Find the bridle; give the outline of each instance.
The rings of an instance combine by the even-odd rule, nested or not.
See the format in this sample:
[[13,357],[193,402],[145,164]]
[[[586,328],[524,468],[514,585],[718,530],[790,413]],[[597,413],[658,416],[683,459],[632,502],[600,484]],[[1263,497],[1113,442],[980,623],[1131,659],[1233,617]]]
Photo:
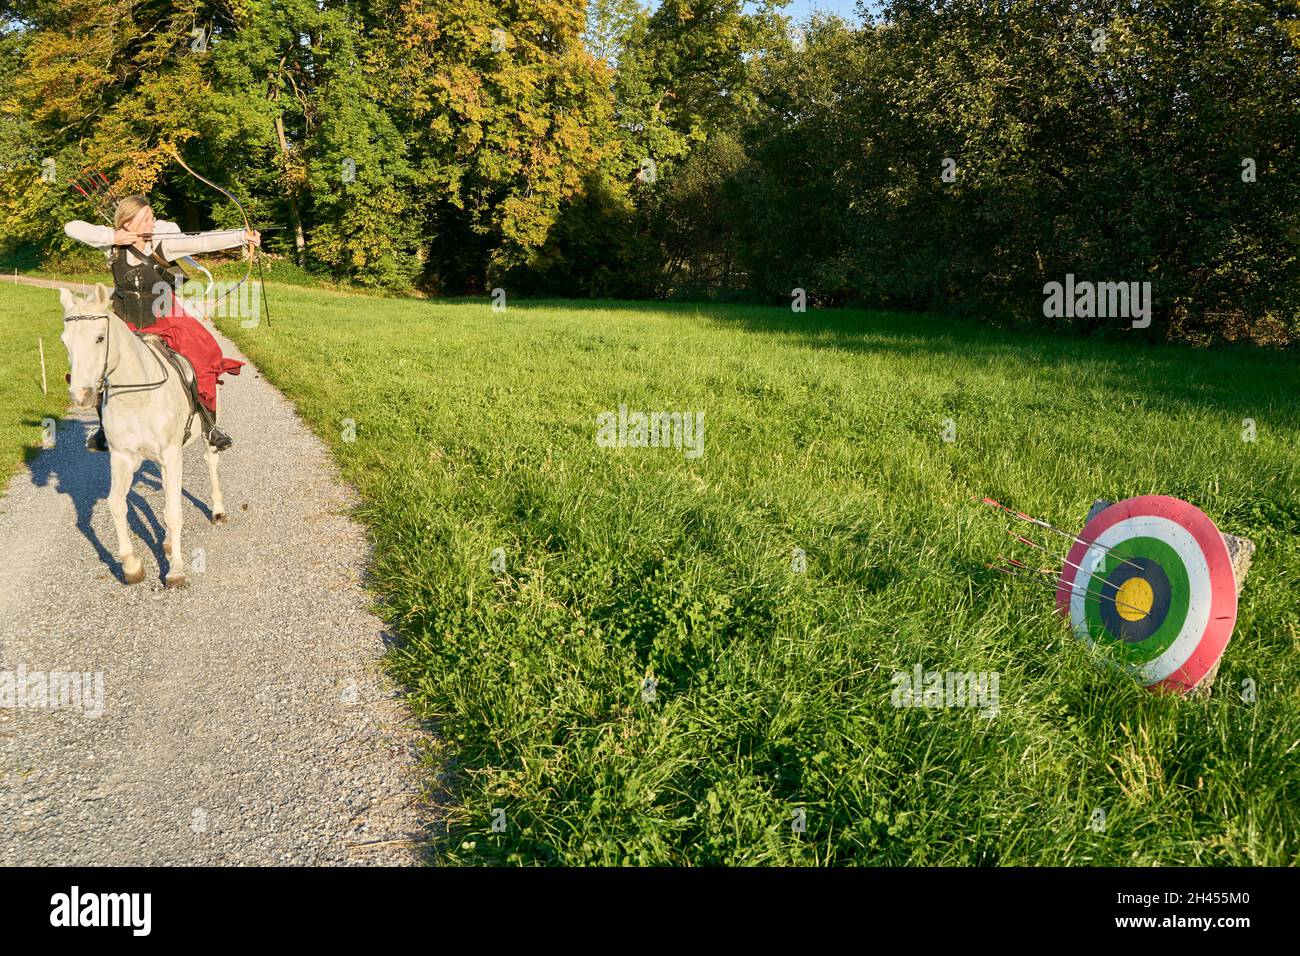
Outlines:
[[[100,377],[98,390],[102,393],[106,403],[111,394],[153,390],[162,386],[170,379],[170,373],[166,365],[154,349],[146,346],[148,352],[155,359],[163,373],[163,378],[155,382],[138,383],[127,385],[112,385],[109,380],[109,375],[116,370],[116,365],[111,371],[108,367],[109,356],[111,352],[111,335],[112,317],[108,314],[88,314],[64,317],[64,322],[98,319],[106,319],[104,367]],[[136,332],[137,337],[141,337],[140,333]]]

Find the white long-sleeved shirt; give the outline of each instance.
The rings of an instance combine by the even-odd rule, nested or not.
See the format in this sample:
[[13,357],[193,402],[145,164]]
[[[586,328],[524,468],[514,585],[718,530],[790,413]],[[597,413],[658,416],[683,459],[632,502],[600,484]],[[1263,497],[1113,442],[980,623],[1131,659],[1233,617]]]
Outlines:
[[[168,262],[173,262],[180,258],[201,253],[218,251],[241,246],[244,241],[244,229],[231,229],[185,234],[175,222],[156,220],[153,229],[154,238],[142,245],[146,256],[152,255],[155,243],[160,255]],[[65,232],[69,237],[106,252],[112,248],[115,231],[112,227],[96,225],[82,221],[73,221],[65,224]],[[207,310],[191,300],[180,298],[180,306],[192,316],[207,317]],[[144,261],[134,248],[127,247],[126,252],[128,263],[134,265]],[[167,233],[179,234],[173,239],[164,238]]]
[[[184,233],[176,223],[157,219],[153,227],[154,238],[142,245],[146,255],[152,255],[154,244],[164,259],[171,263],[182,257],[238,247],[244,243],[244,229],[215,230],[202,233]],[[65,224],[65,233],[71,238],[96,248],[107,250],[112,247],[115,230],[108,226],[101,226],[81,221],[73,221]],[[128,263],[137,264],[143,261],[134,249],[127,249]],[[168,233],[178,234],[176,238],[165,238]]]

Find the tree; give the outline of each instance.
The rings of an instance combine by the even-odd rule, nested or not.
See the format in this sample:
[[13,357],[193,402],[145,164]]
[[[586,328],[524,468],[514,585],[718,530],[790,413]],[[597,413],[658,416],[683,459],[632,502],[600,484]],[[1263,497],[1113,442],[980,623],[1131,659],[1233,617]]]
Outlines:
[[482,0],[413,0],[375,4],[374,16],[385,24],[383,46],[384,97],[400,115],[403,127],[412,131],[411,160],[423,201],[426,233],[431,249],[429,280],[440,289],[481,292],[492,277],[523,264],[543,245],[564,204],[581,193],[583,184],[608,150],[612,106],[609,67],[584,48],[585,5],[579,0],[521,0],[503,9]]
[[[852,296],[875,305],[985,311],[993,304],[1042,321],[1043,284],[1071,273],[1095,281],[1151,281],[1163,331],[1189,331],[1271,314],[1295,322],[1299,284],[1295,242],[1300,183],[1281,171],[1293,167],[1300,138],[1300,102],[1295,47],[1262,6],[1224,2],[1189,7],[1173,0],[1149,0],[1119,7],[1106,3],[901,0],[887,5],[883,21],[846,38],[812,38],[835,49],[810,58],[765,60],[758,118],[748,129],[749,152],[757,164],[750,204],[754,219],[766,225],[742,242],[741,254],[786,281],[803,278],[823,297]],[[1256,182],[1243,181],[1243,160],[1251,158],[1261,171]]]

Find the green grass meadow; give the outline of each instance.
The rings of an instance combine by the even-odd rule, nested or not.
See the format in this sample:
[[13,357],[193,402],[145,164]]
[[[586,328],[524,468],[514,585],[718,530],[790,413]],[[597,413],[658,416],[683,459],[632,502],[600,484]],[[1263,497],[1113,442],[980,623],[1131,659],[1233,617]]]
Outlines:
[[[32,455],[41,447],[44,432],[40,423],[46,418],[60,419],[69,405],[65,375],[68,370],[67,353],[60,339],[62,331],[62,311],[55,291],[19,285],[5,285],[0,280],[0,481],[5,481]],[[48,394],[43,396],[41,388],[40,339],[44,344]]]
[[[439,858],[455,864],[1022,864],[1296,864],[1300,859],[1300,390],[1294,355],[1142,345],[1000,330],[920,316],[693,305],[512,301],[504,313],[483,302],[392,300],[271,286],[272,328],[221,323],[325,440],[362,496],[375,547],[371,586],[400,643],[390,662],[417,712],[440,731],[426,771],[448,806]],[[1008,538],[1010,521],[977,502],[983,494],[1077,530],[1094,500],[1149,493],[1182,496],[1258,548],[1216,688],[1208,701],[1155,696],[1091,657],[1054,613],[1052,589],[989,570],[1000,554],[1051,563]],[[704,455],[692,459],[676,448],[603,448],[596,442],[597,416],[624,406],[641,411],[704,412]],[[1000,712],[891,707],[892,673],[922,669],[999,673]],[[38,303],[58,323],[52,293],[1,289],[0,316],[30,324]],[[806,552],[806,571],[794,570],[793,549]],[[18,401],[12,370],[2,400]],[[1068,541],[1036,537],[1062,555]]]

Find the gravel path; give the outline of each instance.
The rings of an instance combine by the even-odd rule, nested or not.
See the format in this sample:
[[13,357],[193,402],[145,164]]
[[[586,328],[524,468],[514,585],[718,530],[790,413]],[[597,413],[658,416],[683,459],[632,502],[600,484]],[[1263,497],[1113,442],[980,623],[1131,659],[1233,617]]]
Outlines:
[[[411,864],[425,860],[430,812],[415,764],[423,737],[377,665],[387,637],[359,580],[368,553],[364,530],[346,515],[353,499],[340,482],[324,447],[298,419],[291,405],[249,365],[222,387],[223,422],[236,444],[220,458],[229,525],[209,525],[207,472],[198,443],[186,450],[184,542],[191,563],[203,553],[205,572],[191,564],[188,589],[165,590],[160,579],[162,495],[156,467],[146,462],[130,495],[131,524],[147,578],[133,587],[122,584],[108,508],[108,455],[87,453],[83,437],[94,412],[60,421],[55,444],[12,480],[0,503],[0,705],[6,685],[26,670],[27,706],[0,707],[0,864]],[[102,673],[102,714],[95,716],[94,677],[82,687],[82,708],[38,706],[32,672]],[[218,336],[227,355],[244,358],[228,339]]]

